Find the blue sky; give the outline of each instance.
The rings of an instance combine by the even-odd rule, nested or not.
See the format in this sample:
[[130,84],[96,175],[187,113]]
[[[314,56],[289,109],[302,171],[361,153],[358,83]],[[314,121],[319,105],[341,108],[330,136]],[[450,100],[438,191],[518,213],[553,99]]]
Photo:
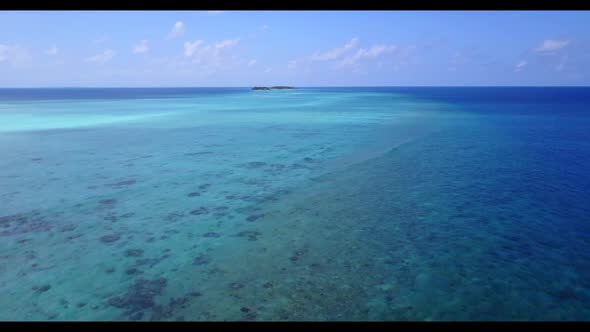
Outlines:
[[93,11],[37,12],[2,11],[0,15],[0,87],[71,86],[240,86],[267,85],[330,86],[508,85],[590,85],[590,12],[526,11],[216,11]]

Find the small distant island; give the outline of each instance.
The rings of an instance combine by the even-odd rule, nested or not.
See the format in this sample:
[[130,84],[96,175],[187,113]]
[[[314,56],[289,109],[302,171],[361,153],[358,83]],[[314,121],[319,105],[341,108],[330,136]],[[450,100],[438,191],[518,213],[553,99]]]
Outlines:
[[252,90],[276,90],[291,89],[295,89],[294,87],[286,86],[282,86],[264,87],[260,87],[256,86],[258,87],[253,87]]

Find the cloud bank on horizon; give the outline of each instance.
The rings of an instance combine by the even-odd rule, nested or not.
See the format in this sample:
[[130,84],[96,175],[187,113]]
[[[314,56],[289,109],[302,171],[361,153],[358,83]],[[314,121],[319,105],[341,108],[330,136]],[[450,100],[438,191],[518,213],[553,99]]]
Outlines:
[[149,12],[0,12],[0,87],[37,86],[241,86],[264,85],[331,86],[430,85],[590,85],[590,12],[360,12],[235,11]]

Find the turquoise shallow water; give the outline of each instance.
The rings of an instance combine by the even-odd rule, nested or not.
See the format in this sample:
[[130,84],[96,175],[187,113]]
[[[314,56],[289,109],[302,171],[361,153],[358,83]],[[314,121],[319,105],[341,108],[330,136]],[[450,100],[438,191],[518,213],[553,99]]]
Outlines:
[[590,318],[590,232],[588,221],[590,200],[589,89],[475,88],[329,88],[286,91],[250,91],[246,89],[98,89],[0,90],[0,320],[555,320],[584,320]]

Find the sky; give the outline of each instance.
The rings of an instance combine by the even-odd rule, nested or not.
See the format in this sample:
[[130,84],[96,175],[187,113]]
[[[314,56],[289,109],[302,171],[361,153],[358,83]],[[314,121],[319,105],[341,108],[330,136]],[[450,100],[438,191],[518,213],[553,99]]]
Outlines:
[[259,85],[329,86],[544,86],[590,86],[590,11],[229,11],[0,11],[0,87],[215,87],[219,86],[244,87]]

